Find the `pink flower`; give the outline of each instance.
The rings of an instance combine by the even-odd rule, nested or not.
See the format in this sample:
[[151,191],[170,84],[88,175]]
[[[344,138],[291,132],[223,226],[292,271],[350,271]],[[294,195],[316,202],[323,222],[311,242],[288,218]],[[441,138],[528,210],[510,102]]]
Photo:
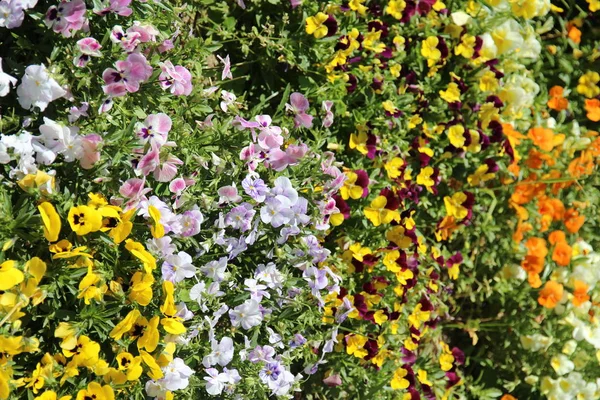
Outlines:
[[172,126],[172,122],[170,117],[162,112],[158,114],[154,114],[148,115],[143,124],[138,124],[137,134],[141,142],[145,144],[149,142],[152,146],[159,148],[164,145],[167,141],[168,134]]
[[306,154],[308,150],[308,146],[306,144],[296,145],[291,144],[287,147],[285,152],[279,149],[274,149],[269,152],[269,157],[268,161],[271,168],[277,171],[281,171],[285,169],[288,165],[296,165],[302,157]]
[[91,169],[95,163],[99,161],[101,155],[98,147],[103,141],[102,137],[95,134],[91,134],[86,136],[81,139],[81,146],[83,150],[83,154],[79,159],[81,167],[84,169]]
[[154,145],[149,152],[142,157],[139,161],[137,165],[137,170],[141,172],[145,177],[156,170],[160,163],[160,154],[159,149]]
[[185,189],[187,187],[186,182],[184,178],[175,178],[169,185],[169,190],[176,195],[178,195],[182,193]]
[[323,380],[324,384],[330,387],[334,387],[339,386],[342,384],[341,376],[338,374],[333,374]]
[[161,54],[166,52],[174,48],[174,45],[171,39],[167,39],[163,41],[161,45],[159,45],[158,49]]
[[140,21],[135,21],[133,26],[127,29],[127,34],[135,33],[139,34],[139,40],[141,43],[154,42],[156,41],[156,36],[160,33],[154,26],[150,25],[141,25]]
[[174,156],[169,154],[166,161],[159,165],[154,171],[154,178],[159,182],[170,182],[177,174],[177,165],[183,165],[183,161]]
[[133,52],[139,43],[141,43],[141,34],[137,32],[124,32],[123,28],[119,25],[115,25],[111,31],[110,39],[113,43],[121,45],[124,50],[128,52]]
[[231,71],[231,67],[230,58],[228,54],[225,58],[225,59],[217,55],[217,57],[224,65],[221,77],[222,80],[225,80],[227,78],[232,79],[233,77]]
[[159,77],[161,87],[165,90],[170,89],[170,92],[175,95],[189,95],[193,88],[191,81],[192,79],[191,73],[184,66],[175,66],[169,61],[160,64],[162,72]]
[[323,101],[322,104],[322,108],[326,113],[325,117],[324,117],[322,122],[322,126],[327,128],[331,126],[333,123],[334,119],[334,115],[331,109],[333,105],[333,101]]
[[274,126],[262,128],[258,136],[258,145],[264,150],[270,150],[275,148],[279,148],[283,143],[284,139],[281,135],[282,131],[280,127]]
[[109,0],[109,5],[101,10],[95,10],[94,12],[99,15],[106,15],[109,13],[115,13],[121,16],[128,16],[132,14],[133,10],[129,6],[132,0]]
[[47,10],[44,22],[50,28],[52,28],[55,33],[60,33],[65,37],[71,37],[73,33],[82,29],[87,30],[88,21],[85,17],[86,11],[85,1],[81,0],[75,0],[71,1],[63,1],[57,6],[52,6]]
[[311,128],[312,124],[313,116],[305,113],[309,107],[309,103],[305,96],[297,92],[295,92],[290,95],[290,104],[286,102],[286,110],[291,111],[295,116],[294,122],[296,128],[300,126],[307,128]]
[[105,69],[103,73],[103,78],[106,84],[103,88],[104,93],[112,97],[124,96],[128,92],[133,93],[139,90],[140,83],[146,81],[152,74],[152,68],[148,63],[146,59],[143,55],[137,53],[133,53],[128,55],[126,60],[117,61],[115,65],[117,69],[109,68]]
[[77,43],[78,49],[81,54],[77,55],[74,59],[74,64],[79,67],[83,67],[90,61],[92,56],[95,57],[101,57],[102,55],[100,51],[102,47],[98,41],[95,38],[90,37],[79,40]]

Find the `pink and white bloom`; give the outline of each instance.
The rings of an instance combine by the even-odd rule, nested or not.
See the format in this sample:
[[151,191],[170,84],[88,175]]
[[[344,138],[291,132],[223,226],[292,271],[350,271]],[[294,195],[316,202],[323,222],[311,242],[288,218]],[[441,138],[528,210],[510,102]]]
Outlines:
[[132,53],[124,60],[120,60],[115,63],[116,69],[112,68],[105,69],[103,73],[103,78],[106,85],[103,86],[104,93],[112,97],[124,96],[128,92],[133,93],[138,91],[141,83],[149,79],[152,74],[152,68],[148,63],[146,59],[142,54],[136,53]]
[[78,0],[66,1],[62,0],[57,6],[51,6],[47,11],[44,21],[47,27],[52,28],[55,33],[60,33],[65,37],[71,37],[76,31],[88,29],[88,21],[85,16],[86,12],[86,6],[84,0]]
[[72,123],[76,122],[79,118],[84,117],[88,117],[88,116],[87,112],[89,108],[89,103],[85,102],[81,102],[81,106],[80,107],[74,106],[71,107],[69,111],[68,122]]
[[305,96],[297,92],[295,92],[290,95],[290,103],[286,103],[286,110],[291,111],[295,116],[294,122],[296,128],[301,126],[307,128],[311,128],[313,124],[312,121],[314,117],[306,113],[309,108],[309,103]]
[[156,37],[160,32],[153,26],[149,24],[142,25],[139,21],[134,21],[134,25],[127,29],[127,34],[134,33],[139,33],[139,40],[141,43],[154,42],[156,41]]
[[229,314],[231,322],[234,327],[237,327],[241,325],[243,329],[249,329],[255,326],[260,325],[263,319],[263,316],[260,310],[258,301],[253,299],[249,299],[242,304],[229,311]]
[[274,149],[269,152],[269,156],[268,160],[269,166],[273,169],[277,171],[282,171],[290,165],[294,165],[298,164],[299,160],[304,157],[308,150],[308,146],[305,144],[301,144],[299,145],[290,145],[286,148],[285,152],[279,149]]
[[231,64],[229,55],[227,55],[224,60],[221,56],[216,55],[218,56],[217,57],[223,64],[224,65],[221,77],[222,80],[225,80],[227,78],[232,79],[233,77],[231,71]]
[[136,133],[142,144],[150,143],[150,145],[159,148],[167,143],[168,134],[172,126],[172,120],[167,114],[161,113],[148,115],[143,123],[138,123],[136,129]]
[[161,45],[159,45],[158,49],[161,54],[166,52],[174,48],[174,45],[172,40],[171,39],[167,39],[163,41]]
[[234,183],[233,185],[224,186],[219,188],[217,192],[219,196],[219,204],[228,203],[238,203],[243,199],[239,196],[238,191]]
[[220,103],[220,108],[224,111],[222,112],[227,112],[230,106],[234,104],[237,98],[233,93],[223,90],[221,90],[221,94],[222,100]]
[[45,110],[49,103],[63,96],[67,93],[55,80],[51,78],[45,66],[43,65],[31,65],[27,67],[21,83],[17,89],[18,100],[20,105],[26,109],[31,109],[38,106],[41,112]]
[[172,154],[168,154],[166,160],[160,163],[154,171],[154,178],[159,182],[169,182],[174,179],[177,174],[178,170],[177,165],[181,165],[185,164],[178,158]]
[[74,64],[79,67],[84,67],[91,59],[91,57],[101,57],[102,55],[100,51],[102,47],[98,41],[95,38],[90,37],[79,40],[76,44],[80,53],[74,59]]
[[17,83],[17,79],[14,77],[3,72],[2,65],[2,58],[0,58],[0,97],[6,96],[9,92],[12,85],[13,89],[15,87]]
[[169,61],[159,64],[162,72],[159,76],[159,81],[163,90],[169,90],[172,94],[178,96],[191,94],[193,88],[192,83],[192,76],[188,69],[179,65],[175,66]]

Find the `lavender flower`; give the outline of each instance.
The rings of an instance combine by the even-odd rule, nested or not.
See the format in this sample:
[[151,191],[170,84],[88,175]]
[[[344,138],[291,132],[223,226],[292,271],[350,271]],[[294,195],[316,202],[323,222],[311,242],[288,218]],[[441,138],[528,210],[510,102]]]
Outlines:
[[245,232],[251,229],[252,222],[253,218],[256,212],[251,204],[245,202],[238,206],[233,208],[225,217],[225,225],[238,229],[242,232]]
[[265,202],[266,194],[270,191],[261,178],[254,179],[249,175],[242,181],[242,186],[246,194],[259,203]]

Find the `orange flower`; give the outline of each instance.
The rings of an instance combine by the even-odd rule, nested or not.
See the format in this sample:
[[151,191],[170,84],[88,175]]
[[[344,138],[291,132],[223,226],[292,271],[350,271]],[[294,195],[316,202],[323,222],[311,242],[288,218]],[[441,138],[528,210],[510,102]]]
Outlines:
[[560,230],[556,230],[549,234],[548,239],[552,246],[560,242],[565,241],[566,241],[566,236],[564,232]]
[[588,149],[594,157],[596,157],[600,156],[600,137],[598,137],[591,143]]
[[569,104],[568,100],[563,96],[564,89],[560,86],[553,86],[549,92],[550,98],[547,104],[549,108],[554,110],[559,111],[567,109]]
[[565,212],[564,221],[566,227],[568,232],[573,233],[577,233],[585,221],[585,216],[580,216],[578,210],[571,208]]
[[542,166],[544,161],[541,157],[542,153],[533,148],[529,151],[528,157],[525,163],[526,163],[527,167],[531,169],[540,169]]
[[527,183],[527,179],[526,181],[522,183],[515,186],[513,194],[511,196],[511,201],[516,204],[521,205],[529,203],[534,197],[536,193],[536,188],[534,184]]
[[596,99],[586,99],[585,102],[585,109],[587,113],[587,118],[591,120],[592,121],[596,122],[600,121],[600,100]]
[[552,130],[547,128],[539,127],[531,128],[528,133],[528,137],[533,140],[534,144],[543,150],[549,152],[554,148],[554,134]]
[[536,256],[541,258],[545,258],[548,253],[548,248],[547,250],[546,242],[543,238],[531,237],[526,241],[525,245],[528,250],[527,255],[531,255]]
[[573,297],[572,301],[574,305],[578,307],[590,299],[590,297],[587,293],[589,289],[588,285],[586,283],[579,280],[574,280],[574,288]]
[[568,266],[570,262],[572,255],[572,249],[570,245],[565,241],[559,241],[556,245],[553,251],[552,260],[556,262],[560,266]]
[[528,275],[528,282],[532,288],[539,288],[541,285],[541,280],[539,274],[535,273],[531,273],[529,274]]
[[575,159],[569,164],[568,171],[570,175],[576,178],[586,175],[591,175],[593,172],[595,164],[594,163],[594,159],[590,151],[582,151],[580,157]]
[[544,258],[532,255],[526,255],[524,259],[523,259],[521,263],[521,267],[529,274],[539,274],[544,268]]
[[544,286],[544,288],[539,292],[538,303],[543,306],[547,308],[554,308],[557,304],[563,297],[563,285],[555,281],[548,281]]
[[513,396],[509,394],[507,394],[503,395],[500,399],[501,400],[519,400]]
[[514,234],[513,235],[513,240],[518,243],[519,243],[523,240],[524,234],[532,230],[533,228],[531,224],[530,223],[526,223],[518,222],[517,228]]
[[574,43],[579,44],[581,41],[581,36],[582,32],[576,27],[574,26],[570,26],[568,29],[568,36]]
[[543,198],[538,201],[538,212],[542,215],[541,224],[542,226],[541,231],[543,232],[547,230],[551,222],[554,221],[562,220],[565,212],[565,208],[562,202],[558,199],[547,198]]

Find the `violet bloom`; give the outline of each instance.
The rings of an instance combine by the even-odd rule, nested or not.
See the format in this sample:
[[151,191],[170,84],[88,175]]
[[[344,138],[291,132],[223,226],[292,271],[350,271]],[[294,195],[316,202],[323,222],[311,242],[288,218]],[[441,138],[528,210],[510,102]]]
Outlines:
[[286,224],[290,221],[294,214],[290,207],[291,205],[288,199],[282,196],[278,196],[281,198],[272,198],[266,199],[265,204],[261,209],[260,212],[261,219],[263,223],[270,223],[275,228],[279,227],[284,224]]
[[146,59],[142,54],[136,53],[132,53],[124,60],[120,60],[115,63],[116,69],[112,68],[105,69],[102,76],[106,85],[103,86],[104,93],[112,97],[124,96],[128,92],[133,93],[138,91],[141,83],[149,79],[152,74],[152,68],[148,63]]
[[263,368],[259,373],[259,376],[262,382],[266,384],[269,380],[274,381],[278,379],[280,374],[284,371],[284,368],[277,361],[266,364]]
[[19,1],[2,0],[4,1],[0,1],[0,28],[5,28],[12,29],[21,26],[25,16],[24,9],[31,8]]
[[331,109],[333,105],[333,101],[324,101],[322,102],[322,106],[323,112],[324,110],[326,114],[322,122],[322,126],[327,128],[331,126],[333,123],[334,119],[334,115]]
[[79,40],[77,43],[77,46],[80,53],[74,59],[74,64],[78,67],[84,67],[91,59],[91,57],[101,57],[102,55],[100,51],[102,47],[98,41],[95,38],[90,37]]
[[229,226],[239,230],[242,232],[245,232],[251,229],[253,219],[256,212],[251,204],[245,202],[238,206],[233,208],[225,217],[225,226]]
[[171,130],[172,124],[171,118],[167,115],[163,113],[159,113],[157,114],[152,114],[148,115],[144,122],[137,124],[136,133],[142,144],[150,143],[150,145],[159,148],[167,143],[168,132]]
[[219,282],[225,280],[225,274],[227,266],[227,261],[228,261],[227,257],[221,257],[218,261],[214,260],[201,267],[201,272],[205,274],[209,278],[213,279],[215,281]]
[[181,236],[188,237],[197,235],[200,231],[203,220],[203,216],[199,209],[195,208],[185,212],[179,216],[179,223],[181,227]]
[[76,122],[80,117],[88,117],[87,110],[88,112],[89,107],[89,103],[85,102],[81,102],[81,106],[80,107],[74,106],[71,107],[69,111],[68,122],[72,123]]
[[223,337],[219,343],[214,338],[211,342],[211,353],[205,356],[204,357],[202,363],[206,368],[212,367],[212,366],[217,364],[224,367],[230,363],[233,358],[234,354],[234,349],[233,340],[228,337]]
[[266,345],[264,346],[256,346],[248,355],[248,360],[253,363],[264,362],[268,363],[274,361],[275,354],[275,350],[272,346]]
[[301,126],[307,128],[311,128],[313,124],[312,122],[313,116],[305,114],[309,107],[309,103],[305,96],[297,92],[295,92],[290,95],[290,104],[286,102],[286,110],[291,111],[295,116],[294,123],[296,128]]
[[290,0],[290,3],[293,9],[297,7],[302,4],[302,0]]
[[304,279],[307,281],[309,286],[312,290],[313,295],[317,296],[319,295],[319,291],[327,287],[328,281],[325,270],[318,269],[312,265],[304,270],[303,275]]
[[295,225],[307,225],[310,221],[310,216],[306,215],[308,208],[308,200],[302,197],[298,197],[297,203],[292,206],[292,210],[294,214],[293,216],[292,223]]
[[265,201],[266,196],[269,191],[263,180],[259,178],[254,179],[249,175],[242,181],[242,186],[246,194],[259,203]]
[[158,49],[161,54],[166,52],[174,48],[174,45],[172,40],[171,39],[167,39],[163,41],[161,45],[159,45]]
[[85,17],[86,11],[86,6],[84,0],[75,0],[71,1],[62,1],[56,6],[52,6],[47,10],[44,22],[48,28],[52,28],[55,33],[61,33],[65,37],[71,37],[73,33],[82,29],[87,28],[88,21]]
[[169,90],[172,94],[177,96],[186,95],[186,96],[190,94],[193,88],[191,81],[192,81],[192,76],[188,69],[179,65],[175,66],[169,61],[159,64],[162,72],[159,76],[159,81],[163,90]]
[[294,339],[290,340],[289,345],[291,348],[296,348],[304,345],[307,341],[305,337],[299,333],[296,333],[293,338]]
[[192,263],[192,259],[190,255],[185,252],[181,251],[176,254],[169,255],[163,263],[161,268],[163,279],[176,283],[183,281],[184,279],[194,277],[196,269]]
[[263,316],[260,310],[258,301],[253,299],[249,299],[242,304],[229,311],[229,315],[233,326],[237,327],[241,325],[242,328],[247,330],[255,326],[260,325],[263,319]]
[[277,240],[278,245],[279,244],[284,244],[288,240],[290,236],[295,236],[299,234],[301,232],[299,227],[295,225],[288,227],[287,226],[282,228],[280,232],[280,236]]
[[297,203],[298,198],[298,194],[291,182],[287,177],[282,176],[275,179],[273,189],[271,190],[271,194],[276,196],[279,199],[284,198],[288,200],[291,206]]

